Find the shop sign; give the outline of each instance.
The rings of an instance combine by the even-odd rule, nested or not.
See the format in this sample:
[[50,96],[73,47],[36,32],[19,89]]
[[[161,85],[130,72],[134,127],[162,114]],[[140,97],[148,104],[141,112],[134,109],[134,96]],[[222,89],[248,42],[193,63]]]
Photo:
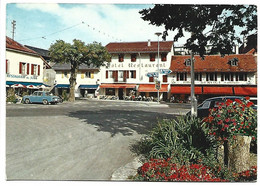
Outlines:
[[23,75],[19,74],[20,75],[12,74],[7,74],[6,76],[9,78],[24,79],[32,79],[36,80],[37,78],[38,77],[34,75],[34,76]]

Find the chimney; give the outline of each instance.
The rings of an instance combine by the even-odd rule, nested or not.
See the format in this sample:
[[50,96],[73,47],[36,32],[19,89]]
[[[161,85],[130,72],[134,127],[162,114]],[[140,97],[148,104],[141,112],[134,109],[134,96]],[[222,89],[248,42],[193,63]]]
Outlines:
[[148,43],[147,46],[150,47],[151,45],[151,41],[152,40],[148,39]]
[[239,46],[237,45],[236,44],[235,49],[236,54],[239,54]]

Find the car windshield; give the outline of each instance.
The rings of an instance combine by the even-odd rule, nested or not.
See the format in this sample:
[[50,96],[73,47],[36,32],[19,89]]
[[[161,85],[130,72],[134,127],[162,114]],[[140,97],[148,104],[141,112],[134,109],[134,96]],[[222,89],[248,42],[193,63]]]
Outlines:
[[206,101],[200,105],[200,108],[209,108],[210,104],[210,101]]

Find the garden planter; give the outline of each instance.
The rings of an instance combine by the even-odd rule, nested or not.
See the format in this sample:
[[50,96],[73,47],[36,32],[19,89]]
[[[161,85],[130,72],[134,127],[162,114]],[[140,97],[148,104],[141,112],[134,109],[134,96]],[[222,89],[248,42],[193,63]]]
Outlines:
[[233,142],[232,143],[228,143],[228,166],[230,170],[237,172],[241,172],[249,169],[250,163],[250,149],[251,137],[247,136],[237,135]]

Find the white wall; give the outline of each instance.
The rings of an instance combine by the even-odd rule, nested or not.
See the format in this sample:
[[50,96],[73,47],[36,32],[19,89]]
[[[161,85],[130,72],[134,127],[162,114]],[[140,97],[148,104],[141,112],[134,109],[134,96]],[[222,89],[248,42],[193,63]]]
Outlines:
[[[6,53],[6,58],[8,61],[8,72],[6,75],[6,81],[12,81],[29,82],[33,82],[42,83],[43,81],[43,61],[40,57],[27,54],[10,51],[7,48]],[[25,74],[19,74],[19,63],[21,62],[26,63],[26,67]],[[31,64],[33,64],[37,65],[36,75],[31,75]],[[27,63],[29,63],[29,75],[27,75]],[[40,75],[38,75],[38,65],[40,65]]]

